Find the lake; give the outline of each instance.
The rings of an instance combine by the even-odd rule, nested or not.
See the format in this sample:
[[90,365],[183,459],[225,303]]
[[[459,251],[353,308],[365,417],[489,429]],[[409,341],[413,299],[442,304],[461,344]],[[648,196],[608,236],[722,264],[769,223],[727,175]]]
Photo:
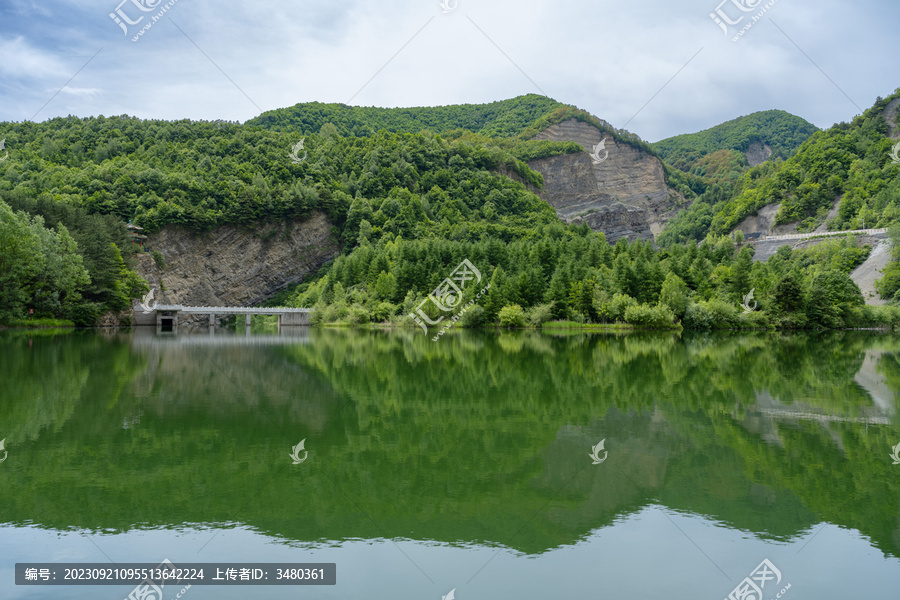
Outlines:
[[282,332],[258,331],[0,332],[0,435],[7,457],[0,464],[0,599],[126,599],[135,586],[15,585],[15,563],[311,563],[336,563],[335,586],[164,586],[164,600],[273,598],[512,599],[650,598],[723,600],[736,589],[760,586],[763,599],[897,598],[900,586],[900,466],[890,456],[900,441],[900,337],[878,332],[722,335],[449,332],[434,343],[424,332],[286,328]]

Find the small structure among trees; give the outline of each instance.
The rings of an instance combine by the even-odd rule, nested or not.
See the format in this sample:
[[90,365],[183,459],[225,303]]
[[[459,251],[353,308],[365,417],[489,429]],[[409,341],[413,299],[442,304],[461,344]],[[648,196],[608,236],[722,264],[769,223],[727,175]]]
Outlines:
[[141,227],[134,225],[130,222],[126,225],[132,238],[132,241],[138,245],[143,249],[144,242],[147,238],[147,236],[142,234],[144,230]]

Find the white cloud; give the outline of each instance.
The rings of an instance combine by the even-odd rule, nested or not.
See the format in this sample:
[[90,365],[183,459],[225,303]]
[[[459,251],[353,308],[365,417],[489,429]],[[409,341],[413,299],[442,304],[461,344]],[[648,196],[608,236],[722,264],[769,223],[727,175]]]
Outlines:
[[[736,44],[729,41],[709,17],[718,0],[650,0],[612,3],[583,0],[532,0],[526,4],[509,0],[459,0],[457,10],[442,15],[439,0],[402,0],[331,2],[327,0],[237,2],[233,0],[180,0],[135,44],[107,17],[118,1],[106,5],[49,0],[45,3],[55,20],[28,19],[21,9],[0,17],[0,73],[14,82],[0,87],[0,119],[21,119],[20,106],[41,106],[49,98],[44,89],[57,89],[83,67],[81,73],[38,116],[43,119],[62,114],[132,114],[143,117],[247,120],[260,112],[309,100],[384,106],[412,106],[486,102],[538,91],[588,110],[618,127],[626,127],[648,140],[699,130],[756,110],[782,108],[824,127],[858,113],[843,91],[864,109],[900,85],[891,48],[895,45],[891,23],[900,22],[900,5],[861,0],[851,5],[825,0],[813,4],[782,0]],[[103,51],[85,67],[86,61],[102,47]]]
[[59,91],[62,93],[74,96],[91,96],[98,95],[103,93],[101,89],[95,88],[81,88],[65,86]]
[[59,76],[65,72],[63,65],[57,57],[39,48],[33,47],[22,35],[14,38],[0,37],[0,73],[3,77],[37,79],[54,76]]

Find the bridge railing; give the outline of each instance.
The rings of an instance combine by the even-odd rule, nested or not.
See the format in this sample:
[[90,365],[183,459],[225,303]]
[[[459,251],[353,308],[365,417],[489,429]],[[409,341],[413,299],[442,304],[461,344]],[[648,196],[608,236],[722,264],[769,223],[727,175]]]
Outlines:
[[883,228],[877,229],[865,229],[829,232],[789,234],[775,236],[768,236],[756,238],[748,241],[753,241],[757,242],[764,241],[778,241],[798,239],[806,239],[820,237],[838,236],[851,234],[874,235],[886,233],[887,229]]
[[175,311],[187,314],[258,314],[275,315],[291,313],[309,313],[312,309],[306,308],[280,307],[226,307],[220,306],[216,307],[206,306],[162,305],[156,305],[156,311]]

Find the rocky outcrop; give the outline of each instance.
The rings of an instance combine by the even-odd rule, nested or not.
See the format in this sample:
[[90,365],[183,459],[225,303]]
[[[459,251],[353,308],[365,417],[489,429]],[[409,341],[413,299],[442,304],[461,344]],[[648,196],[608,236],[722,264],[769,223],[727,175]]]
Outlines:
[[744,154],[747,159],[750,166],[757,166],[768,160],[771,156],[773,151],[769,145],[758,142],[752,142]]
[[653,239],[658,231],[654,231],[652,224],[648,224],[646,212],[640,208],[626,205],[620,202],[616,202],[608,206],[603,206],[598,209],[593,209],[586,215],[577,217],[569,221],[573,224],[587,223],[593,231],[602,231],[610,243],[614,243],[622,237],[630,240],[639,239]]
[[323,213],[317,213],[308,220],[294,222],[286,226],[282,223],[265,223],[251,230],[225,225],[203,235],[171,227],[150,236],[147,245],[148,250],[161,252],[165,260],[165,268],[160,270],[149,255],[142,256],[135,269],[154,288],[157,302],[201,306],[246,306],[259,304],[291,284],[298,283],[308,274],[320,268],[323,264],[337,256],[339,249],[331,235],[330,224]]
[[[529,166],[544,176],[544,187],[537,192],[541,198],[553,206],[561,219],[570,223],[586,222],[594,231],[602,231],[611,243],[622,237],[630,239],[653,239],[662,229],[665,224],[680,208],[681,197],[667,187],[662,163],[654,156],[624,142],[618,142],[591,125],[575,119],[571,119],[549,127],[532,139],[538,140],[573,141],[584,147],[585,152],[539,159],[529,162]],[[605,138],[605,149],[598,154],[604,161],[595,164],[589,154],[598,143]]]
[[794,222],[777,225],[775,225],[775,220],[782,203],[771,204],[759,209],[756,214],[752,214],[746,217],[736,226],[732,232],[737,231],[742,231],[745,235],[755,233],[762,233],[768,235],[782,235],[796,233],[799,222]]
[[756,214],[752,214],[746,217],[735,227],[734,231],[741,231],[745,234],[758,233],[771,234],[774,224],[775,218],[780,208],[781,204],[777,203],[768,205],[758,210]]

